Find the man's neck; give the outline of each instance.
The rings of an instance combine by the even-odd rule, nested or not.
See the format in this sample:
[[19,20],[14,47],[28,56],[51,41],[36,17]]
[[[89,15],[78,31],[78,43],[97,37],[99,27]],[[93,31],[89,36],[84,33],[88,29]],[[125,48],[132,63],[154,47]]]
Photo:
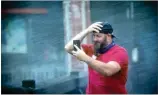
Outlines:
[[98,52],[99,53],[103,54],[104,53],[114,46],[115,44],[112,40],[111,43],[110,43],[104,47],[99,49]]

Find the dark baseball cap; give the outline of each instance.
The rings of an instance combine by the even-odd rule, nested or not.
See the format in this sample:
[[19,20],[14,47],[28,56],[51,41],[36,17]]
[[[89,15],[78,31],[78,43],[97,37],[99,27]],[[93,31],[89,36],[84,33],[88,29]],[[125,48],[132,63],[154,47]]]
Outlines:
[[99,30],[101,34],[102,33],[107,34],[111,34],[112,38],[116,38],[116,37],[113,33],[113,29],[111,25],[107,22],[102,22],[101,25],[104,26],[100,28],[103,30]]

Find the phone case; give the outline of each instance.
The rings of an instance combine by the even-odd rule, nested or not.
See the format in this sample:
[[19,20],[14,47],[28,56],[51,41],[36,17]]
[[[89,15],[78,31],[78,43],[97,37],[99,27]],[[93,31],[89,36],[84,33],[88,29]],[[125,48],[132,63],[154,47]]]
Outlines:
[[81,49],[80,44],[80,40],[73,40],[73,47],[75,51],[77,50],[74,46],[74,45],[78,45],[76,46]]

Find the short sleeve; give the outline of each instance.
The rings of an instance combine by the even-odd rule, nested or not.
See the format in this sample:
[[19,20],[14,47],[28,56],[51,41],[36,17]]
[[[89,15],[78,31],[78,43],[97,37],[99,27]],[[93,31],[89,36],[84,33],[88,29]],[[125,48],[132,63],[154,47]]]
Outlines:
[[90,44],[81,44],[81,46],[84,52],[87,54],[92,51],[92,45]]
[[116,61],[121,67],[122,68],[127,67],[128,63],[128,55],[126,50],[120,49],[118,50],[117,51],[113,53],[112,58],[111,56],[110,61]]

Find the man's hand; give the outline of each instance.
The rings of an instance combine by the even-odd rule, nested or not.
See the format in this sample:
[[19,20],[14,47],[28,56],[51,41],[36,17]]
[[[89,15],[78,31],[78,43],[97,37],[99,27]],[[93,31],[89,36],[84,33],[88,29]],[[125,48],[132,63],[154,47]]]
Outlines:
[[[100,29],[101,31],[101,27],[104,27],[100,24],[103,22],[97,22],[95,23],[94,23],[91,25],[86,29],[82,32],[81,32],[75,36],[75,37],[70,40],[72,41],[70,41],[66,44],[64,48],[65,48],[65,49],[68,53],[72,54],[73,46],[73,40],[80,40],[82,43],[82,41],[87,35],[88,34],[92,32],[97,32],[98,34]],[[79,50],[80,50],[80,49],[79,48]],[[85,55],[86,55],[86,54],[85,53]]]
[[92,24],[86,29],[88,33],[95,32],[99,33],[99,29],[100,31],[102,26],[103,27],[101,24],[103,22],[96,22]]
[[85,61],[88,57],[88,55],[86,55],[84,51],[80,49],[75,45],[73,46],[78,50],[76,51],[72,51],[72,53],[77,59],[81,61]]

